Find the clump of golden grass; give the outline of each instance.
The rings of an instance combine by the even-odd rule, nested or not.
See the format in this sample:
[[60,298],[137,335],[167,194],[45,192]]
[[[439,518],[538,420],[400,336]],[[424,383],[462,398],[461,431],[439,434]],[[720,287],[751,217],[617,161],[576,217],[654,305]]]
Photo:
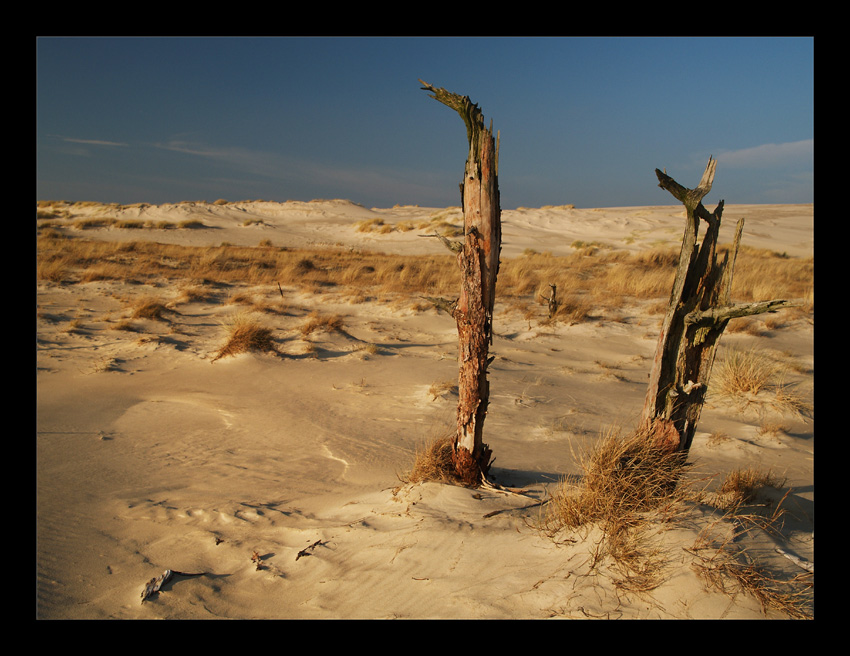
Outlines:
[[720,431],[716,431],[709,435],[707,443],[709,447],[714,446],[728,442],[731,438],[727,433]]
[[731,320],[727,326],[726,331],[731,334],[741,333],[756,337],[763,335],[762,323],[758,319],[748,318],[738,318]]
[[399,475],[399,479],[406,484],[414,484],[424,482],[436,482],[452,484],[459,484],[459,479],[456,473],[452,457],[454,448],[454,437],[448,436],[435,439],[417,449],[411,469]]
[[812,407],[804,395],[785,382],[785,369],[777,362],[764,353],[754,349],[742,350],[732,348],[726,351],[723,358],[715,366],[712,373],[710,388],[711,392],[728,399],[744,408],[753,404],[770,407],[781,412],[790,412],[800,415],[810,411]]
[[686,459],[682,453],[663,448],[651,430],[639,430],[624,437],[614,431],[607,432],[590,452],[579,457],[582,476],[565,479],[551,496],[544,512],[538,521],[537,527],[555,540],[566,532],[597,527],[603,535],[594,548],[594,567],[609,555],[623,576],[616,585],[634,591],[646,591],[658,586],[662,563],[661,553],[651,546],[650,533],[682,511],[682,501],[692,492],[690,486],[682,481],[687,466]]
[[249,292],[242,290],[233,293],[227,300],[227,304],[250,304],[254,303],[254,296]]
[[128,319],[122,319],[112,326],[112,329],[121,331],[132,332],[136,332],[137,328],[133,322]]
[[163,314],[169,310],[161,301],[153,297],[148,296],[137,300],[133,308],[132,314],[132,318],[139,318],[157,320],[164,320]]
[[192,302],[201,302],[210,300],[214,294],[211,290],[200,285],[192,285],[181,290],[181,294],[178,301],[187,303]]
[[228,325],[228,338],[226,342],[216,354],[212,361],[214,362],[224,357],[231,356],[247,352],[277,352],[272,336],[272,331],[265,326],[249,313],[243,312],[233,316]]
[[387,232],[392,230],[392,227],[385,225],[384,219],[378,218],[373,218],[371,219],[363,220],[357,224],[356,228],[358,232]]
[[648,511],[669,503],[687,466],[682,454],[659,447],[651,432],[640,430],[624,437],[612,430],[605,434],[590,452],[579,456],[582,477],[565,479],[549,503],[549,512],[545,526],[548,532],[554,534],[565,528],[574,528],[628,513]]
[[787,479],[775,475],[771,470],[765,471],[751,466],[733,470],[727,474],[716,492],[711,498],[711,504],[725,510],[736,511],[742,506],[753,502],[758,492],[767,487],[778,489],[785,485]]
[[457,381],[451,380],[446,381],[439,381],[432,384],[429,389],[429,394],[432,398],[432,401],[447,394],[457,393],[458,386]]
[[344,327],[344,322],[342,317],[338,315],[324,315],[315,310],[308,317],[306,323],[301,326],[301,331],[302,335],[307,336],[317,331],[332,332],[341,332]]
[[568,296],[560,302],[555,318],[563,321],[568,324],[574,324],[583,322],[589,319],[592,314],[592,305],[587,297],[579,294],[574,294]]
[[749,350],[729,349],[717,367],[715,366],[712,377],[717,392],[723,396],[736,397],[743,395],[754,395],[765,389],[778,370],[776,363],[761,352],[753,349]]
[[773,421],[763,421],[758,427],[757,431],[759,435],[770,435],[778,438],[779,436],[788,431],[788,426],[784,423]]
[[132,219],[125,219],[123,220],[117,220],[113,221],[111,225],[116,228],[123,229],[141,229],[147,226],[144,221]]
[[38,261],[36,273],[38,280],[46,282],[61,282],[69,278],[71,267],[68,261],[62,258],[57,258],[46,261]]

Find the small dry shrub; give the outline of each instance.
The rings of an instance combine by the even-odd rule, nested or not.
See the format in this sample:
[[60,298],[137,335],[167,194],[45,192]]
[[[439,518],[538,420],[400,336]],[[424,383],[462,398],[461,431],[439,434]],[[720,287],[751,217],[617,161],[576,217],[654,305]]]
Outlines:
[[682,478],[687,466],[685,455],[664,446],[660,433],[649,430],[639,430],[624,437],[613,431],[608,432],[590,452],[579,457],[582,476],[565,479],[551,496],[547,508],[538,521],[538,528],[554,539],[565,531],[598,527],[603,537],[593,546],[594,566],[609,555],[623,575],[616,585],[635,591],[649,590],[658,585],[662,562],[660,552],[652,546],[650,536],[657,527],[668,522],[683,509],[683,501],[691,493],[689,484],[684,483]]
[[112,329],[121,331],[132,332],[136,332],[138,329],[136,325],[132,323],[129,319],[124,319],[119,321],[114,325],[113,324]]
[[778,489],[785,485],[786,480],[775,475],[769,470],[765,472],[755,467],[747,467],[733,470],[726,475],[712,500],[712,504],[725,510],[736,510],[743,505],[748,504],[754,501],[758,492],[767,487]]
[[139,318],[157,320],[164,320],[164,314],[167,310],[166,306],[160,301],[153,297],[145,297],[138,300],[134,306],[132,314],[132,318]]
[[37,263],[37,280],[48,282],[61,282],[68,279],[70,274],[69,265],[67,261],[61,258],[50,260],[42,260]]
[[729,442],[731,438],[727,433],[721,431],[717,431],[710,434],[707,441],[708,446],[711,447],[719,445],[725,443]]
[[317,268],[312,259],[304,257],[299,259],[295,264],[294,267],[296,273],[301,274],[316,270]]
[[437,482],[453,484],[460,484],[453,461],[454,441],[452,435],[435,439],[417,450],[414,457],[414,463],[411,469],[399,475],[399,479],[406,484],[414,484],[422,482]]
[[763,407],[768,407],[780,412],[790,412],[801,416],[812,411],[813,407],[804,394],[785,381],[784,377],[787,369],[763,353],[755,350],[745,350],[730,349],[715,367],[712,373],[710,391],[728,399],[744,408],[751,404]]
[[357,224],[357,232],[369,232],[381,230],[384,227],[389,227],[393,229],[389,226],[385,226],[384,220],[380,218],[374,218],[370,219],[364,220]]
[[778,437],[788,431],[788,426],[783,423],[774,421],[764,421],[758,426],[757,433],[760,435],[767,435],[775,437]]
[[775,363],[762,353],[755,350],[745,350],[730,349],[715,369],[711,379],[717,392],[724,396],[731,397],[737,397],[743,395],[756,395],[766,387],[777,372],[777,367]]
[[192,285],[182,289],[179,301],[184,303],[209,301],[215,294],[209,289],[201,285]]
[[339,332],[343,330],[344,326],[344,322],[341,316],[337,315],[323,315],[316,311],[309,315],[306,323],[300,328],[302,335],[307,336],[317,331],[334,332]]
[[592,311],[592,306],[586,295],[580,294],[567,294],[559,303],[557,311],[555,315],[555,319],[563,321],[570,325],[580,323],[589,319]]
[[246,305],[250,305],[254,303],[255,299],[253,294],[249,292],[245,291],[237,291],[228,298],[227,303],[237,305],[241,304]]
[[458,389],[458,385],[457,381],[451,380],[446,381],[439,381],[432,384],[429,389],[429,394],[432,399],[432,401],[449,394],[457,394]]
[[272,331],[257,320],[249,313],[239,313],[232,318],[228,326],[229,334],[227,341],[217,353],[213,361],[214,362],[221,358],[247,352],[277,352],[272,336]]
[[672,499],[681,497],[676,491],[687,464],[682,454],[659,446],[652,433],[640,430],[624,437],[613,431],[607,432],[590,452],[578,457],[583,475],[577,478],[567,479],[553,495],[549,505],[550,514],[547,518],[547,531],[554,534],[565,528],[577,528],[592,522],[607,521],[628,513],[648,511],[670,503]]

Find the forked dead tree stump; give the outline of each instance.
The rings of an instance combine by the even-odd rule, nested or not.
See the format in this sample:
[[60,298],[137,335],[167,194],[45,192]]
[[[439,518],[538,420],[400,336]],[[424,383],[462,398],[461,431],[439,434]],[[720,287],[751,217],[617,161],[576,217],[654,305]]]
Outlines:
[[489,385],[487,374],[489,347],[492,342],[492,321],[501,244],[500,202],[497,176],[498,168],[498,148],[492,132],[492,120],[489,128],[484,128],[482,111],[466,97],[451,93],[420,80],[424,90],[432,92],[433,98],[458,112],[466,125],[469,148],[463,180],[460,185],[464,222],[464,239],[462,243],[441,240],[456,256],[462,275],[461,291],[458,300],[445,305],[456,320],[459,338],[459,398],[453,456],[456,471],[464,485],[477,486],[482,482],[489,469],[492,452],[483,441],[483,426],[489,402]]
[[[690,448],[704,402],[719,339],[730,319],[773,311],[798,304],[794,301],[778,300],[736,304],[729,302],[733,272],[743,230],[744,219],[739,219],[731,251],[718,260],[716,248],[724,202],[720,201],[716,209],[710,213],[701,202],[711,189],[717,162],[710,158],[699,185],[694,189],[687,189],[663,172],[656,169],[660,187],[668,191],[686,207],[686,225],[672,292],[660,334],[642,415],[642,423],[663,448],[685,452]],[[705,235],[698,243],[700,220],[707,224]]]
[[560,304],[557,298],[557,285],[550,283],[549,286],[551,291],[549,297],[541,297],[543,301],[546,301],[548,308],[547,318],[550,320],[554,319],[557,314]]

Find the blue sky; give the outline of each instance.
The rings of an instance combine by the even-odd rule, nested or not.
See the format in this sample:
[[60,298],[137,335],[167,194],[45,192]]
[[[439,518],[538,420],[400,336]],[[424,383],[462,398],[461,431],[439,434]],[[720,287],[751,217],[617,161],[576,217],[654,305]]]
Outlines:
[[212,38],[37,38],[37,200],[86,200],[123,203],[264,199],[277,201],[343,197],[371,208],[407,204],[440,207],[460,204],[459,187],[468,148],[461,117],[422,91],[418,79],[470,97],[501,134],[499,183],[502,209],[571,203],[580,208],[676,204],[671,195],[657,187],[655,168],[664,169],[684,186],[695,187],[710,155],[719,160],[715,184],[705,203],[813,203],[814,38],[533,37],[529,38],[338,37]]

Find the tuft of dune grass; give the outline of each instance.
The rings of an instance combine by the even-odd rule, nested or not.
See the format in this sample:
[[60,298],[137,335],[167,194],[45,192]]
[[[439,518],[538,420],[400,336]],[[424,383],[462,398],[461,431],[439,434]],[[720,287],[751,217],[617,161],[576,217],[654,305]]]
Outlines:
[[248,352],[271,352],[276,353],[277,349],[272,338],[272,331],[250,314],[242,312],[235,315],[228,324],[228,335],[227,340],[212,360],[214,362],[222,358]]
[[806,396],[785,381],[786,368],[756,349],[742,350],[733,348],[726,351],[723,358],[714,366],[709,389],[711,393],[727,399],[743,408],[753,404],[764,407],[770,407],[778,411],[802,415],[811,411],[812,407]]
[[454,439],[450,436],[435,439],[417,449],[412,467],[398,476],[404,484],[414,484],[424,482],[435,482],[451,484],[460,484],[453,461]]
[[683,482],[683,475],[688,466],[683,453],[664,448],[651,430],[639,430],[625,437],[613,430],[606,433],[590,451],[579,456],[582,476],[566,478],[552,494],[537,524],[538,529],[555,540],[577,530],[599,529],[601,537],[591,548],[594,568],[609,556],[621,574],[617,586],[634,591],[648,591],[660,584],[663,559],[651,538],[653,532],[683,510],[682,502],[690,492],[690,487]]
[[344,322],[341,316],[337,315],[324,315],[314,310],[308,317],[306,322],[300,328],[302,335],[307,336],[317,331],[332,332],[341,332],[344,327]]
[[545,525],[547,531],[554,534],[561,530],[578,528],[592,522],[608,522],[627,514],[653,510],[668,503],[678,495],[679,484],[687,465],[682,453],[663,448],[650,432],[640,430],[624,437],[612,430],[602,436],[592,450],[578,457],[583,476],[576,478],[567,478],[552,496]]
[[153,297],[144,297],[136,302],[133,308],[132,314],[132,318],[139,318],[157,320],[164,320],[164,313],[168,311],[166,306],[160,301]]
[[748,504],[754,501],[758,492],[765,488],[771,488],[778,489],[785,485],[786,479],[778,476],[769,470],[765,471],[753,466],[734,469],[727,473],[712,500],[712,504],[723,509],[736,511],[743,505]]

